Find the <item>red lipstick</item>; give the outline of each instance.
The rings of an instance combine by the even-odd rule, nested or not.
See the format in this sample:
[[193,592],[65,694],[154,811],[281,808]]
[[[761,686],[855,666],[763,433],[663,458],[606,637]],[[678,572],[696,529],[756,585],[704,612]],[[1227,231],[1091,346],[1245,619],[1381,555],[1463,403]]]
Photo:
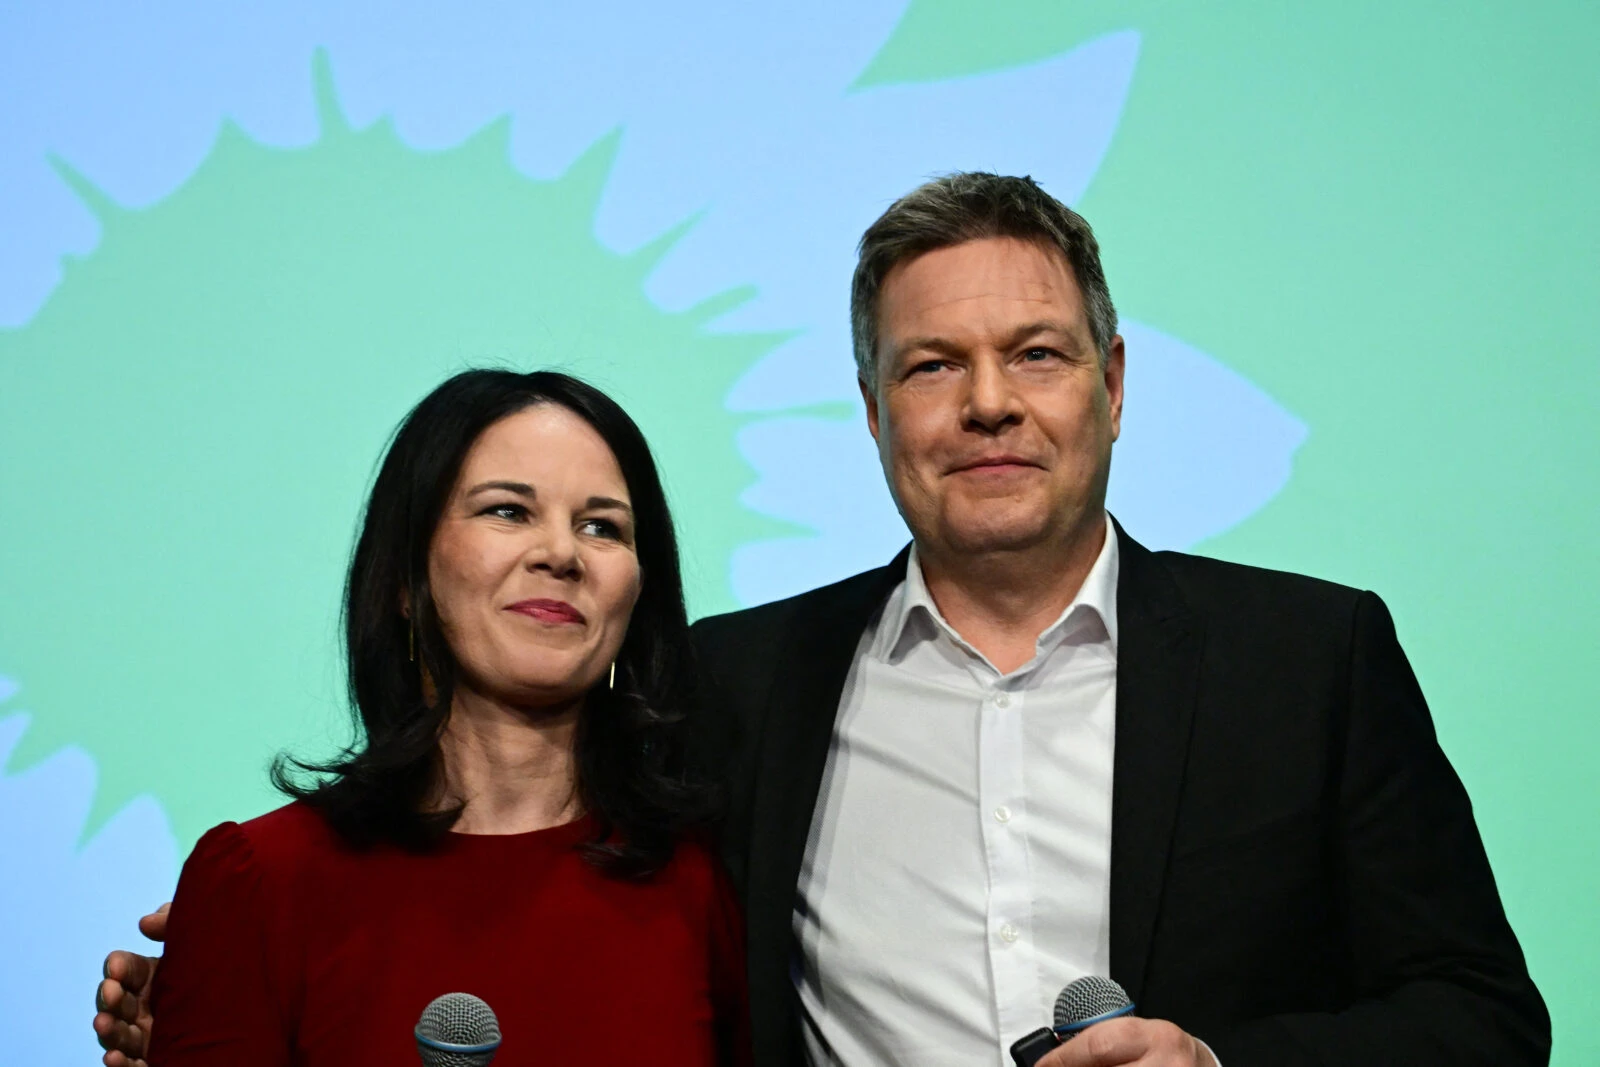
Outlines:
[[549,624],[571,624],[580,625],[586,622],[585,616],[572,605],[560,600],[548,599],[527,599],[507,606],[506,610],[519,613]]

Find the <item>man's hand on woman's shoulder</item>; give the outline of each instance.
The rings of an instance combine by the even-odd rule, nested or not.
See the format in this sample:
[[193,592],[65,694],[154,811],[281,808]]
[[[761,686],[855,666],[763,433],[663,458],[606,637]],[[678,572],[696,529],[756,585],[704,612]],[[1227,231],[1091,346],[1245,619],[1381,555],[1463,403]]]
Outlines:
[[[120,950],[109,953],[104,964],[104,977],[97,987],[96,1000],[97,1013],[92,1023],[100,1045],[107,1050],[103,1058],[104,1067],[145,1067],[144,1057],[152,1024],[148,997],[160,958]],[[164,941],[170,902],[140,920],[139,929],[149,940]]]

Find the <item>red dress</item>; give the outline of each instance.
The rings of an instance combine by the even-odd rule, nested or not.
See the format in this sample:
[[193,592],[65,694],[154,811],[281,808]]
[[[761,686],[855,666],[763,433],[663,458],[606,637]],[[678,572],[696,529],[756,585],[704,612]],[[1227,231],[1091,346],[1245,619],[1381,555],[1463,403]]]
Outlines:
[[418,1064],[412,1031],[425,1006],[440,994],[457,991],[478,995],[496,1011],[504,1037],[494,1067],[563,1064],[713,1065],[747,1063],[741,933],[732,893],[709,850],[696,843],[681,844],[672,862],[649,882],[632,883],[606,876],[586,862],[576,847],[593,832],[590,821],[506,837],[451,834],[438,850],[421,856],[390,847],[353,851],[305,804],[295,803],[241,825],[227,822],[204,835],[183,868],[152,998],[156,1018],[148,1060],[152,1067],[272,1067]]

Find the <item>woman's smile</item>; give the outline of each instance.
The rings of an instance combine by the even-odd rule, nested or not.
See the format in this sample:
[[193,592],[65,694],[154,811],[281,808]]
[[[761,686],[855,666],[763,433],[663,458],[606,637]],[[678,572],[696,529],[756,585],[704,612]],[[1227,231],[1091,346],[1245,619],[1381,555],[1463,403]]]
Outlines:
[[564,601],[553,599],[527,599],[508,605],[505,610],[521,614],[542,622],[554,625],[583,625],[587,620],[583,613],[572,605]]

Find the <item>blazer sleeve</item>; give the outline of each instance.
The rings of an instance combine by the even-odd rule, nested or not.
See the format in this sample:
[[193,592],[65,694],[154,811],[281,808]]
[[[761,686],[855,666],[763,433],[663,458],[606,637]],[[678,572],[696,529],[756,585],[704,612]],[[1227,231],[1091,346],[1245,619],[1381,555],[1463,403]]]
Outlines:
[[224,823],[203,836],[184,865],[169,919],[168,936],[152,993],[153,1025],[147,1060],[151,1067],[284,1067],[290,1063],[290,1043],[272,978],[270,895],[245,832],[235,823]]
[[1466,792],[1439,746],[1419,685],[1398,642],[1391,616],[1377,595],[1363,592],[1354,611],[1335,845],[1339,905],[1355,980],[1355,1002],[1343,1012],[1279,1014],[1206,1038],[1225,1067],[1380,1067],[1545,1065],[1550,1057],[1550,1020],[1502,907]]

